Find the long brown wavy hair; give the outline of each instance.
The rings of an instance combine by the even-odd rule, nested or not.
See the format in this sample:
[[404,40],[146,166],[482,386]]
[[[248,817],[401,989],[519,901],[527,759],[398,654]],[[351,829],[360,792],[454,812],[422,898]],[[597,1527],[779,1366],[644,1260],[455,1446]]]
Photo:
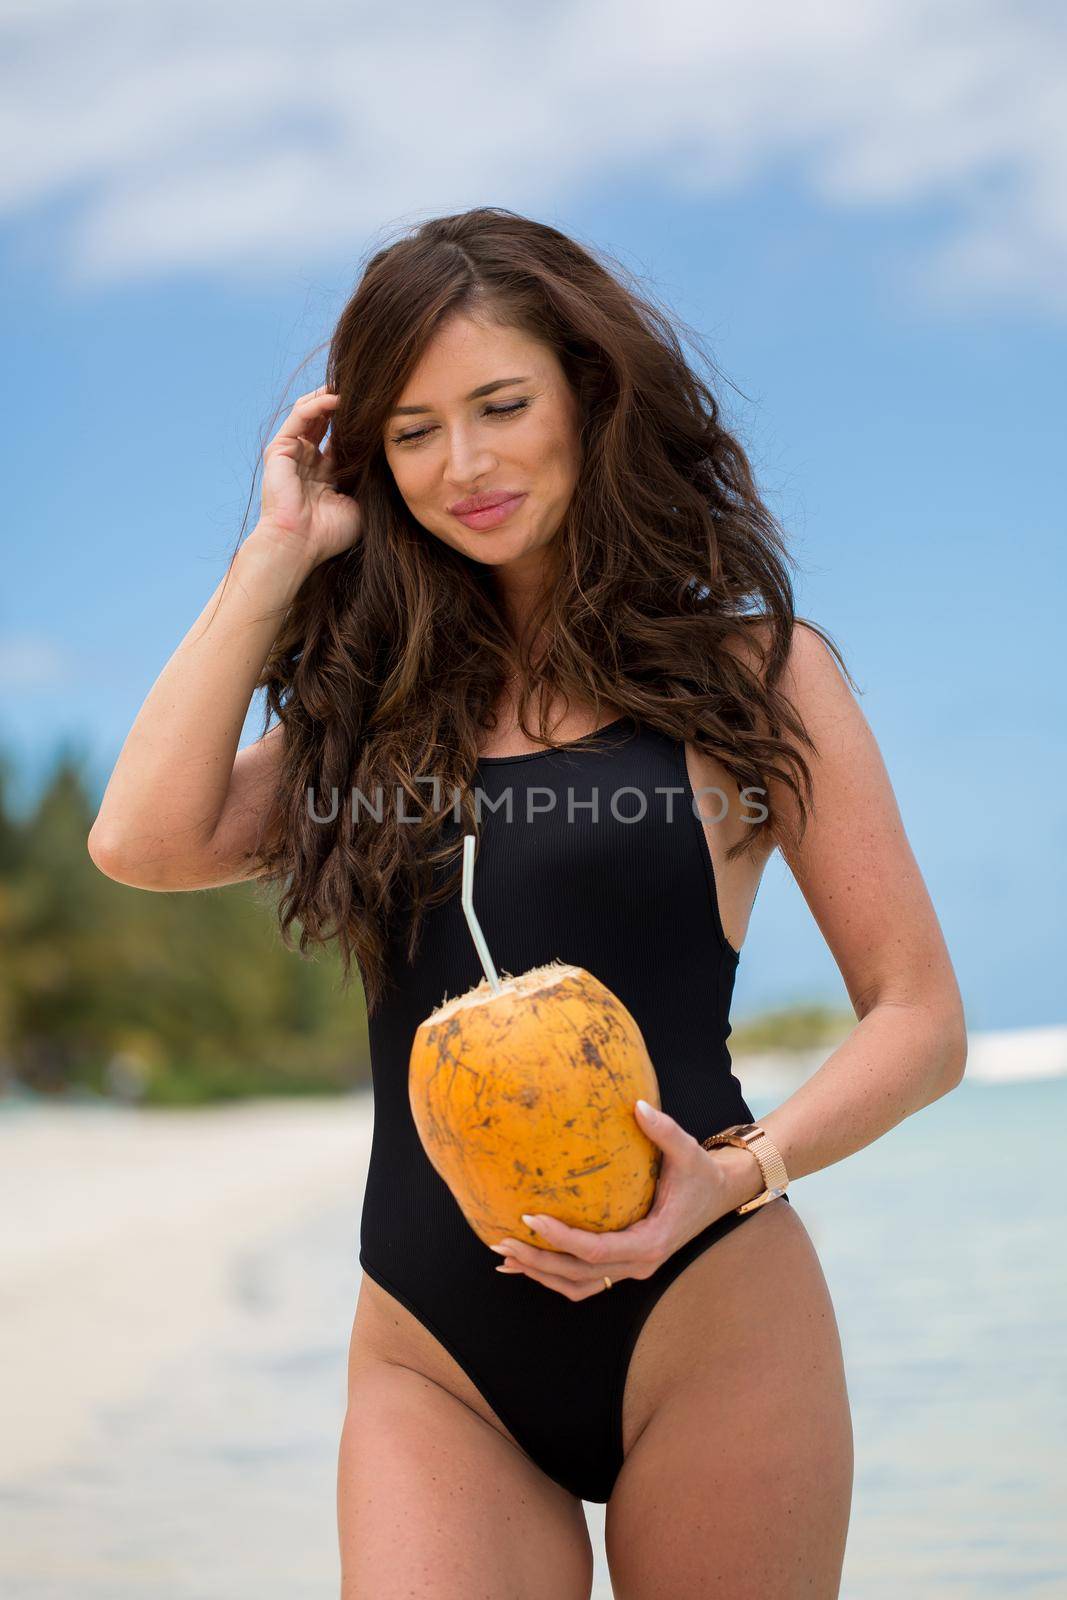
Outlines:
[[[370,256],[330,338],[325,383],[339,398],[330,422],[339,490],[357,497],[362,531],[354,547],[314,568],[288,610],[257,686],[267,691],[264,724],[279,717],[286,734],[273,822],[263,848],[264,882],[286,884],[278,906],[283,942],[299,919],[301,952],[337,939],[347,987],[355,954],[371,1013],[388,989],[386,946],[390,927],[404,926],[409,961],[416,954],[425,909],[458,890],[460,842],[437,795],[461,796],[463,831],[480,831],[471,793],[478,753],[510,682],[520,707],[539,701],[539,728],[526,737],[546,743],[545,709],[562,702],[611,706],[717,757],[742,789],[777,779],[794,795],[802,834],[812,799],[811,773],[799,746],[815,747],[777,683],[787,659],[796,618],[783,531],[760,498],[744,450],[723,423],[720,401],[688,362],[672,320],[621,268],[553,227],[492,206],[426,221]],[[459,552],[415,521],[397,489],[383,446],[386,420],[441,321],[457,312],[514,326],[554,348],[579,405],[578,483],[558,534],[558,570],[521,641],[510,630],[490,569]],[[758,849],[765,829],[781,844],[781,818],[769,811],[728,854]],[[382,821],[347,802],[354,788],[372,801],[380,790],[403,804],[382,806]],[[817,632],[849,675],[837,646],[820,628]],[[454,861],[457,869],[434,887],[438,869]],[[344,799],[327,822],[334,793]]]

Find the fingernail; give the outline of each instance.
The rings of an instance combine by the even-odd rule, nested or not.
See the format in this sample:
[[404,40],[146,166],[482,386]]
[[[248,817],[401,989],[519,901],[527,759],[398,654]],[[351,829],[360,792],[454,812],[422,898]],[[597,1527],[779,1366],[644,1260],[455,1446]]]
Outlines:
[[490,1249],[499,1254],[506,1256],[509,1254],[508,1248],[501,1244],[490,1245]]
[[516,1268],[511,1263],[504,1263],[495,1267],[495,1270],[506,1274],[515,1272]]
[[537,1227],[543,1219],[537,1216],[532,1216],[523,1214],[521,1220],[528,1226],[533,1227]]
[[654,1108],[642,1099],[638,1099],[637,1106],[640,1108],[644,1115],[654,1120],[657,1114]]

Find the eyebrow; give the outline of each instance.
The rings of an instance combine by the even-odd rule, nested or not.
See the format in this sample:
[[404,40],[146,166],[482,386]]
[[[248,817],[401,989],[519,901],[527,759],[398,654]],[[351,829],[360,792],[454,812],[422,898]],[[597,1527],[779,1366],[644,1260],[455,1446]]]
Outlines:
[[[498,379],[474,389],[466,398],[468,401],[480,398],[506,386],[531,381],[528,376]],[[422,413],[432,410],[432,407],[420,405],[397,406],[390,415],[395,416]]]

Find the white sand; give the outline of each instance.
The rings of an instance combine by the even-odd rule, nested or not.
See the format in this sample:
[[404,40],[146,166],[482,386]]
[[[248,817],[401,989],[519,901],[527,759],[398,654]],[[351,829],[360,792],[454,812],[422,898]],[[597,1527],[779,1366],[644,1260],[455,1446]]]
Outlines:
[[76,1453],[100,1406],[135,1396],[175,1355],[211,1339],[227,1315],[227,1275],[234,1252],[350,1193],[356,1216],[370,1150],[373,1111],[368,1093],[324,1100],[255,1101],[207,1110],[148,1110],[63,1106],[5,1108],[0,1121],[0,1409],[3,1420],[0,1483],[46,1468]]

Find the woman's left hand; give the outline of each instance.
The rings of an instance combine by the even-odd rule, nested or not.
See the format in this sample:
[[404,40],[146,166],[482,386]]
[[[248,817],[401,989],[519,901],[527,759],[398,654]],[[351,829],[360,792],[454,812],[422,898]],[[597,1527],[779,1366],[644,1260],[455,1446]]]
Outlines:
[[576,1301],[606,1290],[605,1276],[614,1283],[625,1277],[646,1279],[681,1246],[740,1202],[731,1192],[726,1167],[665,1112],[642,1109],[639,1101],[634,1113],[640,1127],[663,1153],[653,1204],[644,1218],[622,1230],[601,1232],[575,1228],[544,1214],[526,1215],[522,1219],[544,1239],[560,1248],[550,1251],[508,1237],[492,1248],[507,1258],[500,1265],[513,1273],[517,1271]]

